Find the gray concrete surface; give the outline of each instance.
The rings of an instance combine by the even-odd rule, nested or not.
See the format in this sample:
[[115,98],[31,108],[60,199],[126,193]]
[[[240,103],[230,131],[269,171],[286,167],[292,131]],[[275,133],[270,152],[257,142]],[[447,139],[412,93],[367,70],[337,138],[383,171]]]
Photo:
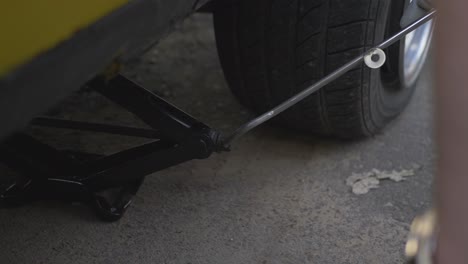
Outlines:
[[[88,208],[77,205],[73,206],[55,202],[39,202],[12,210],[0,209],[0,263],[178,263],[182,264],[227,263],[237,264],[244,263],[403,263],[403,245],[411,219],[430,204],[430,193],[433,168],[430,73],[426,71],[409,108],[380,135],[358,142],[343,142],[300,135],[269,126],[263,126],[238,141],[230,153],[215,155],[207,160],[192,161],[148,177],[125,217],[117,223],[99,222]],[[197,15],[184,23],[180,28],[129,71],[134,78],[213,126],[228,131],[250,117],[249,113],[237,103],[227,88],[217,59],[210,15]],[[61,107],[59,115],[71,118],[138,124],[135,119],[94,94],[82,93],[67,100]],[[98,134],[86,135],[70,131],[35,130],[35,134],[56,145],[107,153],[141,142],[129,138],[113,137]],[[422,166],[414,176],[402,182],[382,182],[381,187],[361,196],[354,195],[344,181],[354,172],[359,173],[375,169],[384,170],[410,168],[415,164]]]

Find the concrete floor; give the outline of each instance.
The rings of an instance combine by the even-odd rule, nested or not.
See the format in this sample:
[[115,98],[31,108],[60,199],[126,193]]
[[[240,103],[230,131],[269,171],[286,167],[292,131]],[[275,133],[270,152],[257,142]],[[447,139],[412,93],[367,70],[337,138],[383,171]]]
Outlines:
[[[410,222],[414,215],[429,206],[433,165],[431,85],[429,73],[426,69],[412,102],[406,111],[381,134],[369,139],[357,142],[345,142],[308,137],[265,125],[239,140],[229,153],[217,154],[207,160],[192,161],[148,177],[124,218],[117,223],[104,223],[99,221],[87,207],[51,202],[39,202],[19,208],[0,211],[0,263],[213,263],[403,263],[403,246]],[[198,15],[185,22],[180,28],[129,71],[131,76],[211,125],[227,132],[251,116],[236,102],[226,86],[217,58],[210,16]],[[138,124],[135,119],[94,94],[82,93],[67,100],[61,107],[59,115],[72,118]],[[107,153],[139,143],[128,138],[112,137],[97,134],[85,135],[70,131],[35,130],[35,134],[57,145]],[[360,173],[376,169],[389,170],[413,167],[415,163],[421,167],[412,177],[402,182],[384,181],[379,188],[359,196],[352,193],[345,181],[353,172]]]

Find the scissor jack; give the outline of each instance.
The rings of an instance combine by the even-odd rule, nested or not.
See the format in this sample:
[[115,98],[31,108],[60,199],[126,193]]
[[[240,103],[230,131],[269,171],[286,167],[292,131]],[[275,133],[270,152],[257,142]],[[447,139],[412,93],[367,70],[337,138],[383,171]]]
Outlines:
[[152,140],[152,142],[107,156],[102,156],[83,153],[59,151],[25,134],[16,134],[3,142],[0,157],[5,164],[23,173],[24,179],[19,180],[4,191],[1,198],[4,203],[15,204],[41,199],[59,199],[86,203],[94,206],[99,216],[106,220],[118,220],[130,203],[132,198],[147,175],[190,160],[208,158],[212,152],[225,150],[221,142],[219,133],[193,118],[144,88],[120,75],[110,80],[96,79],[88,84],[90,87],[137,116],[153,129],[146,129],[72,121],[42,117],[32,120],[32,125],[74,129],[147,138]]

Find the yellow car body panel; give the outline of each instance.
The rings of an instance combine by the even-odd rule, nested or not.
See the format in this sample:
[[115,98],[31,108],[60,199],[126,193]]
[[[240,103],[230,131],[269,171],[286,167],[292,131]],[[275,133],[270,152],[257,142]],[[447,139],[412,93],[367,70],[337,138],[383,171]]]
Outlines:
[[38,55],[51,49],[60,43],[74,35],[74,33],[94,23],[108,14],[129,2],[129,0],[81,0],[77,1],[63,0],[16,0],[14,1],[0,1],[0,32],[1,36],[0,47],[0,77],[12,71],[19,66],[31,60]]

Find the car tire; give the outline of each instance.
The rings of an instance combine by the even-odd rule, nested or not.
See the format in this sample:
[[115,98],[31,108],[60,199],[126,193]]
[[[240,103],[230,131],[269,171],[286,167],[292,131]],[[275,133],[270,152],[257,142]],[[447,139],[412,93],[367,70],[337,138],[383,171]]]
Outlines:
[[[241,103],[256,113],[262,113],[312,84],[329,73],[380,42],[400,29],[400,19],[408,2],[403,0],[239,0],[217,5],[214,12],[214,23],[219,57],[229,86]],[[274,119],[277,124],[306,132],[343,138],[357,138],[374,135],[405,108],[412,95],[428,50],[428,44],[424,43],[423,57],[418,61],[418,71],[411,76],[410,82],[404,73],[405,38],[398,43],[387,49],[387,62],[379,69],[371,69],[362,64]],[[421,41],[430,42],[430,37]]]

